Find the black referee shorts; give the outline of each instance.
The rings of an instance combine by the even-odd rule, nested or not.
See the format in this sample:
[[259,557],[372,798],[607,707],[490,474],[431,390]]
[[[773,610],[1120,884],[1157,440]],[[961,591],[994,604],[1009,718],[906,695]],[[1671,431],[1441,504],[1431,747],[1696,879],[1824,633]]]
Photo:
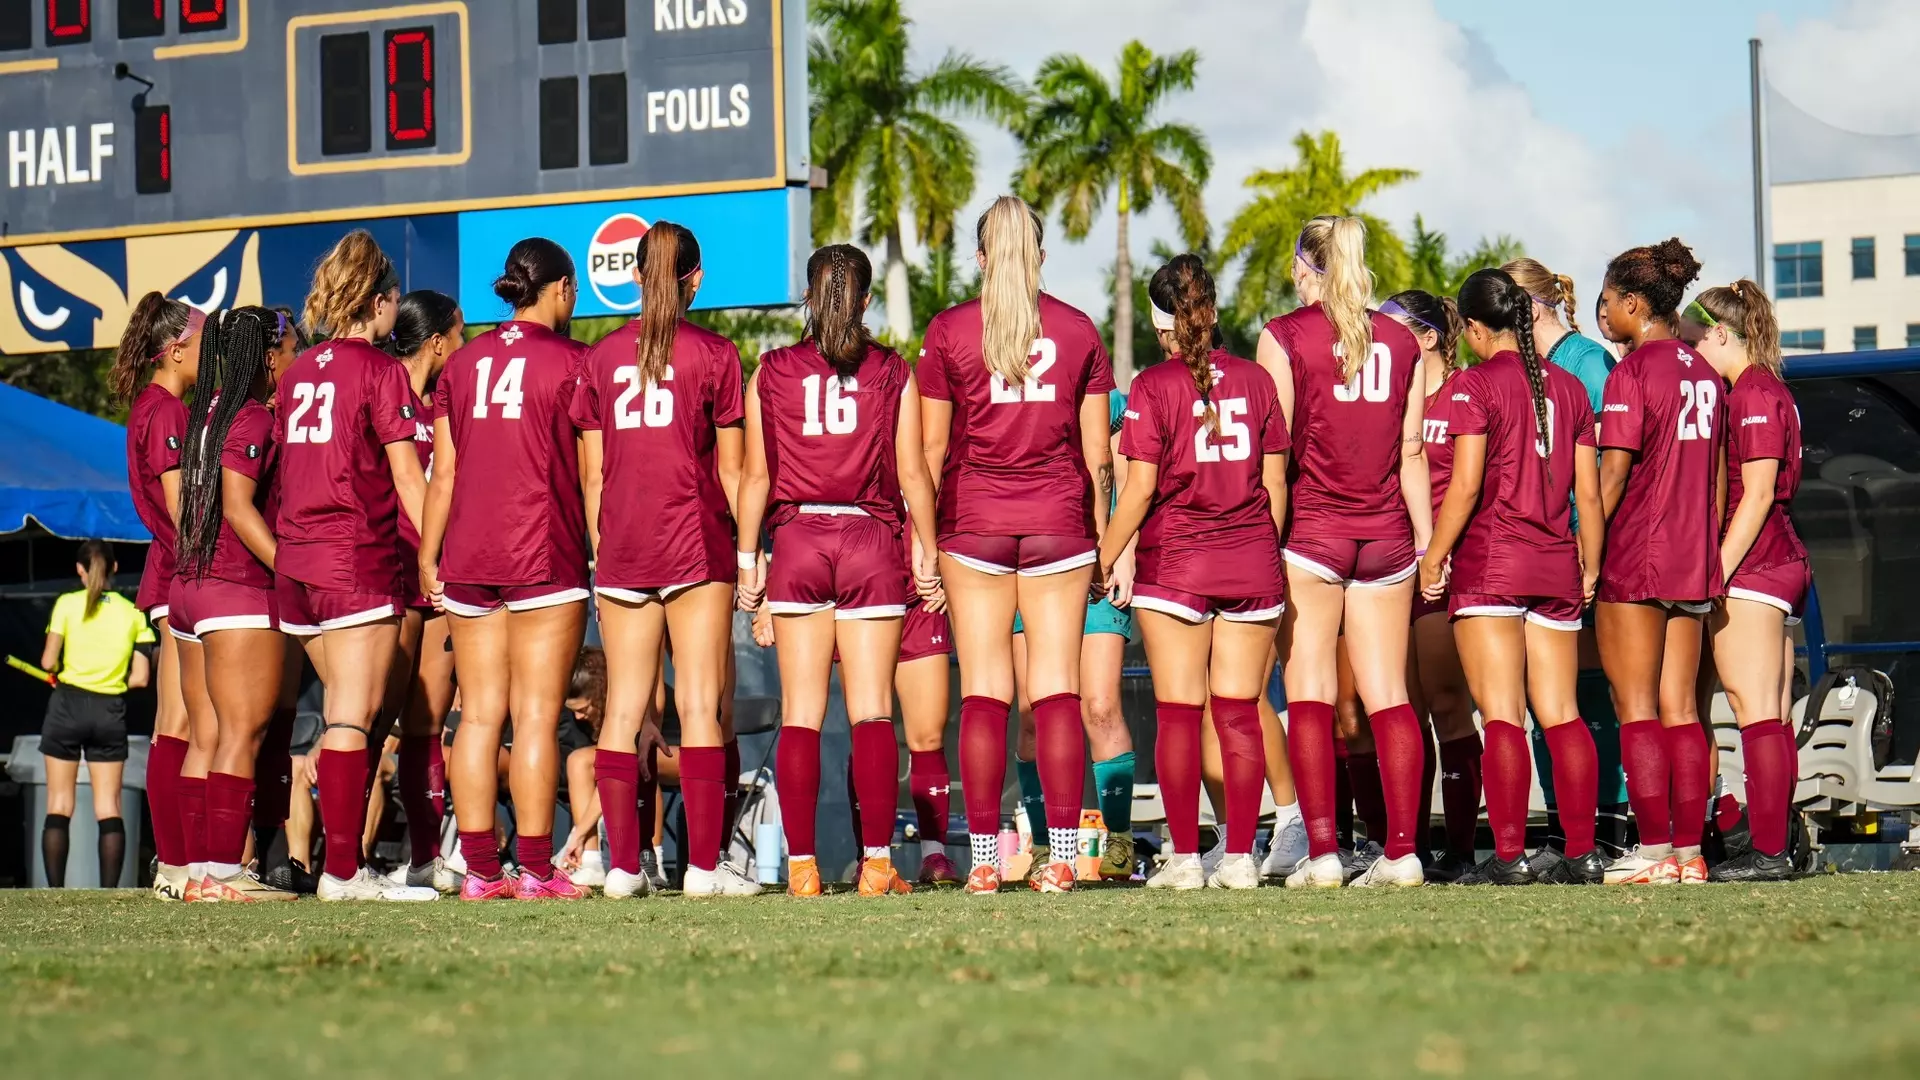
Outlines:
[[43,756],[61,760],[99,762],[124,762],[129,758],[124,696],[97,693],[62,683],[53,690],[43,727],[40,748]]

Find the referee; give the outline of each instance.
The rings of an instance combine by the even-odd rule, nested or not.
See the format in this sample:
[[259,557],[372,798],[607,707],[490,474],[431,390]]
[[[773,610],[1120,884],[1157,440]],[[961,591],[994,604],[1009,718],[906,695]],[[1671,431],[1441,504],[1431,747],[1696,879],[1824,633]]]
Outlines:
[[40,747],[47,772],[47,810],[42,833],[42,850],[49,887],[63,888],[70,844],[69,825],[75,806],[79,763],[84,755],[88,767],[97,826],[101,887],[117,888],[125,856],[126,835],[120,807],[122,776],[128,753],[124,695],[129,688],[147,685],[150,670],[147,656],[134,647],[156,641],[144,615],[126,598],[107,589],[111,576],[118,568],[107,542],[87,539],[78,549],[75,566],[84,588],[60,596],[53,606],[41,667],[58,674],[44,723]]

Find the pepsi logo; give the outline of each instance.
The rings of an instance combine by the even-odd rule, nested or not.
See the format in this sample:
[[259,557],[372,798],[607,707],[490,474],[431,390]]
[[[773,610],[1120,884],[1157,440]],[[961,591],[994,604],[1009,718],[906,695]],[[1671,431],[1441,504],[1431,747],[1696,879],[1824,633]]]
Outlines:
[[648,231],[649,223],[632,213],[620,213],[609,218],[596,229],[588,248],[588,279],[593,292],[608,308],[618,311],[631,311],[640,307],[641,299],[639,287],[634,277],[638,241]]

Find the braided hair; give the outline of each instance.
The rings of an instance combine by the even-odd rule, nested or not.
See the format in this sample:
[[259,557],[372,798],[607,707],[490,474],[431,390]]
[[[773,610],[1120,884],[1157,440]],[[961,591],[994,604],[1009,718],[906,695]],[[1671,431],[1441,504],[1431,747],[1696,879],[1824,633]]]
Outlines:
[[222,459],[226,436],[245,403],[255,398],[268,370],[269,355],[278,337],[279,313],[267,308],[249,306],[216,313],[206,321],[202,337],[200,390],[195,395],[190,414],[187,439],[181,455],[180,518],[178,543],[179,565],[193,577],[203,576],[212,563],[224,514],[222,491]]
[[867,297],[872,281],[872,266],[867,254],[852,245],[836,244],[817,249],[807,261],[807,334],[836,373],[843,378],[854,376],[872,344],[871,335],[863,320],[863,300]]
[[1149,297],[1155,307],[1174,316],[1170,355],[1182,359],[1189,371],[1203,407],[1204,424],[1212,434],[1219,435],[1219,416],[1210,396],[1214,386],[1211,352],[1219,341],[1216,283],[1198,255],[1186,253],[1174,257],[1153,275],[1148,287]]
[[1552,428],[1546,395],[1546,372],[1544,362],[1537,352],[1533,337],[1532,296],[1503,270],[1488,268],[1476,272],[1464,283],[1459,296],[1459,312],[1464,319],[1479,323],[1494,332],[1511,332],[1515,337],[1528,382],[1536,421],[1537,446],[1545,460],[1543,476],[1549,492],[1552,485]]

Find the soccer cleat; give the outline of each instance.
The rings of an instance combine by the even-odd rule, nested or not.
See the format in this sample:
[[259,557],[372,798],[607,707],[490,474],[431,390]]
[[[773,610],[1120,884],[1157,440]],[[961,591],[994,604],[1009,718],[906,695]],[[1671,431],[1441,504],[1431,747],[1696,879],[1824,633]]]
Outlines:
[[1043,843],[1036,843],[1029,848],[1029,861],[1025,872],[1020,880],[1031,883],[1035,880],[1043,868],[1051,862],[1050,846]]
[[478,901],[512,899],[517,895],[517,879],[513,876],[504,874],[500,877],[490,880],[473,873],[463,875],[459,899],[463,901]]
[[615,868],[606,870],[606,879],[602,889],[604,895],[610,899],[643,898],[655,891],[651,882],[644,873],[631,873]]
[[1345,870],[1340,856],[1334,852],[1322,856],[1303,858],[1285,880],[1285,888],[1340,888],[1345,882]]
[[200,898],[202,902],[216,902],[239,903],[288,901],[298,900],[298,895],[292,892],[275,888],[265,883],[253,873],[244,870],[229,878],[217,878],[209,876],[202,881],[200,888]]
[[1416,854],[1410,854],[1396,858],[1388,858],[1383,855],[1369,862],[1364,872],[1352,882],[1353,887],[1369,888],[1374,887],[1410,887],[1425,885],[1425,871]]
[[201,895],[204,876],[198,878],[189,876],[182,891],[182,901],[188,903],[194,903],[201,902]]
[[1206,887],[1235,890],[1257,889],[1261,883],[1259,864],[1251,854],[1226,855],[1218,868],[1206,879]]
[[317,878],[311,871],[297,862],[289,860],[268,870],[262,879],[272,887],[304,896],[315,895],[317,888]]
[[927,885],[958,885],[962,880],[951,860],[943,853],[934,853],[923,858],[918,878],[919,883]]
[[1600,885],[1604,880],[1607,861],[1595,850],[1575,858],[1557,858],[1543,871],[1531,875],[1536,883],[1556,885]]
[[1351,882],[1364,876],[1373,863],[1384,856],[1384,848],[1378,843],[1370,840],[1359,846],[1343,860],[1347,881]]
[[1217,831],[1217,837],[1215,845],[1200,856],[1200,863],[1204,874],[1209,877],[1217,870],[1226,857],[1224,842],[1225,833],[1223,825]]
[[1518,886],[1531,884],[1534,880],[1524,859],[1503,860],[1493,854],[1455,881],[1456,885],[1477,885]]
[[1523,857],[1529,873],[1534,879],[1541,879],[1565,858],[1561,851],[1551,846],[1542,846],[1530,857]]
[[1029,882],[1033,889],[1044,894],[1054,894],[1072,892],[1075,882],[1074,868],[1070,863],[1049,861],[1039,873],[1030,877]]
[[794,897],[810,898],[822,896],[824,891],[816,859],[811,856],[789,859],[787,895]]
[[1743,854],[1714,866],[1709,873],[1709,880],[1714,882],[1733,883],[1771,882],[1791,880],[1794,875],[1792,863],[1786,854],[1770,856],[1750,847]]
[[575,885],[590,889],[604,886],[607,874],[604,862],[596,851],[583,856],[580,866],[566,875],[567,879]]
[[969,895],[994,895],[998,893],[1002,883],[998,868],[990,864],[980,864],[972,868],[965,882],[965,892]]
[[523,872],[519,875],[516,898],[523,901],[546,900],[581,900],[591,896],[590,888],[574,883],[567,874],[555,868],[550,876],[543,879],[530,872]]
[[723,861],[715,870],[705,870],[695,867],[688,867],[682,891],[687,896],[718,897],[738,897],[758,895],[762,888],[755,882],[744,876],[730,864]]
[[1130,881],[1135,871],[1135,854],[1134,841],[1131,834],[1108,832],[1097,874],[1100,880]]
[[459,891],[463,875],[453,870],[438,856],[427,863],[418,867],[407,865],[397,866],[381,878],[388,886],[403,887],[432,888],[445,895],[456,895]]
[[1263,878],[1284,878],[1308,855],[1308,839],[1304,819],[1296,817],[1271,837],[1268,850],[1260,869]]
[[1425,870],[1426,881],[1431,884],[1451,884],[1473,869],[1473,861],[1469,858],[1452,852],[1442,853],[1439,859]]
[[1722,861],[1731,861],[1753,850],[1751,830],[1747,814],[1744,808],[1740,811],[1733,828],[1725,830],[1718,830],[1722,849]]
[[176,902],[184,900],[188,883],[186,867],[160,863],[156,863],[152,892],[155,899]]
[[654,891],[662,891],[668,887],[668,880],[660,868],[660,858],[656,849],[648,847],[642,849],[640,858],[641,874],[648,879]]
[[438,892],[430,888],[417,888],[405,886],[393,886],[367,868],[361,867],[352,878],[341,879],[329,874],[322,874],[318,885],[317,894],[322,901],[391,902],[426,902],[438,899]]
[[1606,884],[1615,885],[1652,884],[1656,885],[1677,883],[1679,879],[1679,863],[1671,853],[1657,858],[1646,855],[1643,846],[1637,846],[1608,865],[1604,878]]
[[1709,871],[1704,857],[1696,855],[1684,861],[1677,860],[1677,883],[1687,885],[1706,884],[1709,880]]
[[1181,891],[1202,889],[1208,883],[1198,854],[1172,854],[1164,862],[1158,872],[1147,879],[1146,887],[1152,889],[1164,889]]
[[860,871],[857,887],[858,896],[874,897],[911,893],[911,887],[894,868],[891,857],[865,858]]

